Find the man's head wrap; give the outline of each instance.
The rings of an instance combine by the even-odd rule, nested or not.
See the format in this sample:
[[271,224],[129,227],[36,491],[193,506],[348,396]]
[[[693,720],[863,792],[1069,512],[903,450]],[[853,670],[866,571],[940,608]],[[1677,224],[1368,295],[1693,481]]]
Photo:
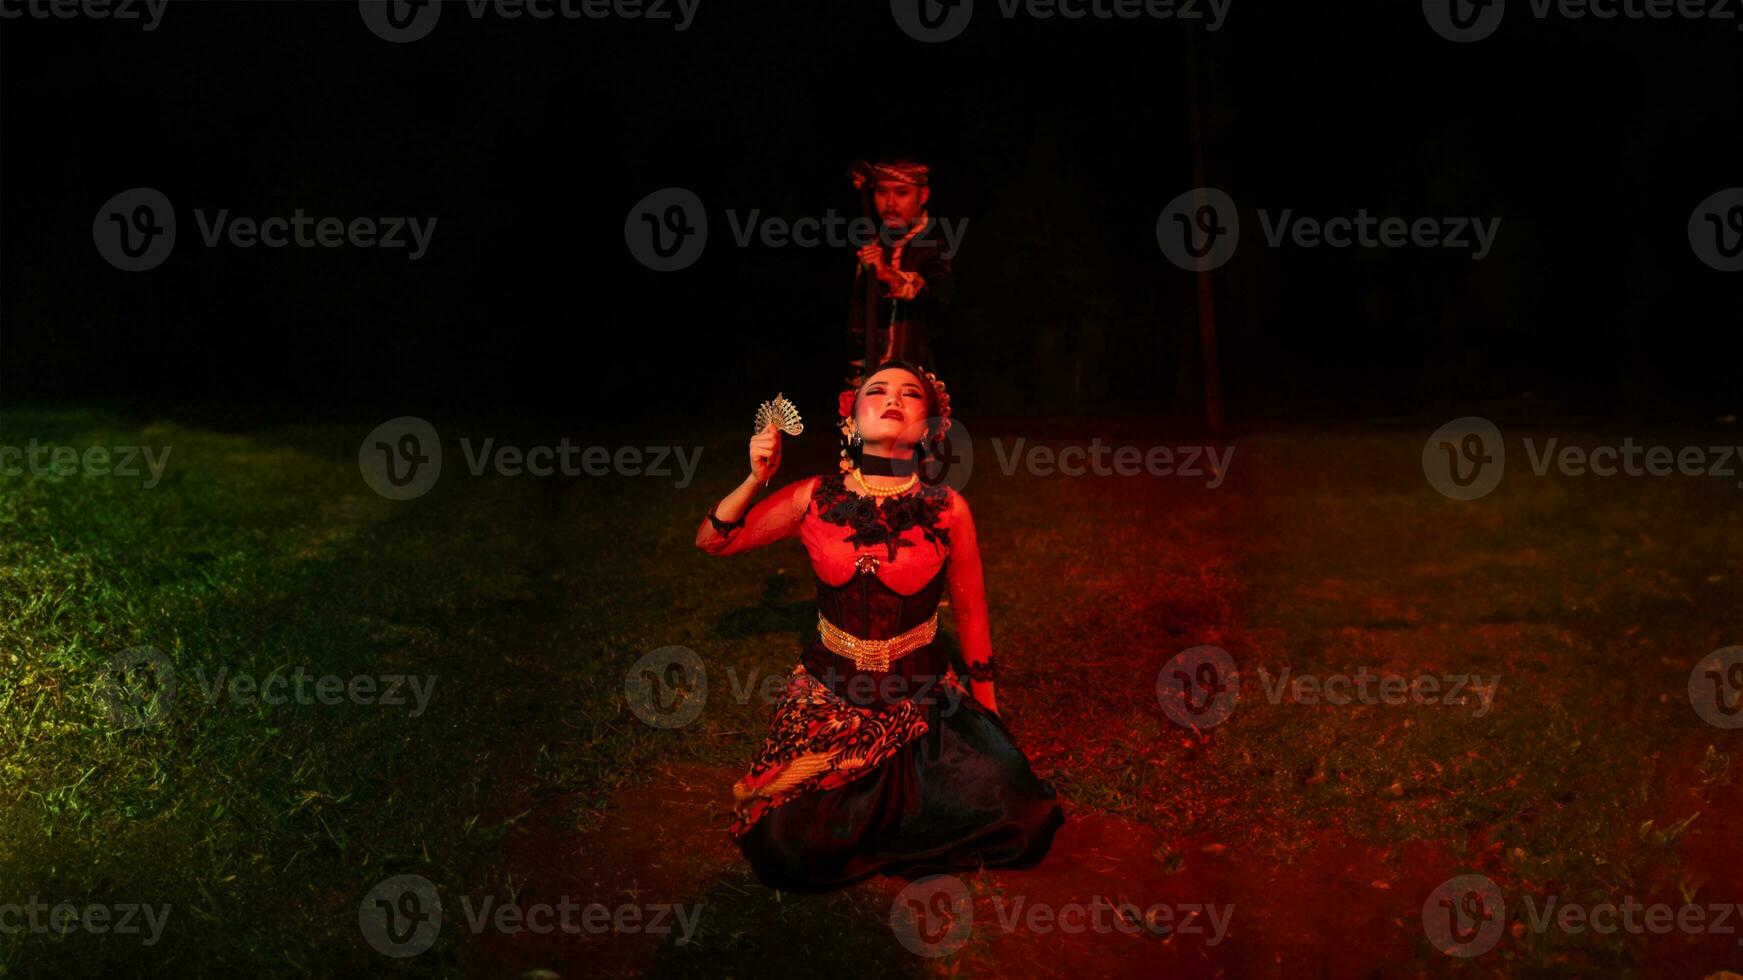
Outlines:
[[863,187],[866,183],[893,182],[922,187],[928,186],[930,169],[927,165],[905,159],[895,159],[869,163],[863,160],[857,161],[850,167],[856,188]]

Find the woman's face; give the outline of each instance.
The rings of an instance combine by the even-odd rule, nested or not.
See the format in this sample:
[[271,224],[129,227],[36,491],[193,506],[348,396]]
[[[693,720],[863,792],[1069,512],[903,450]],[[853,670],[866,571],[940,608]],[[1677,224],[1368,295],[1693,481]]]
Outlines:
[[927,411],[923,382],[912,373],[902,368],[888,368],[873,375],[860,389],[856,413],[856,424],[865,442],[910,445],[919,441],[925,430]]

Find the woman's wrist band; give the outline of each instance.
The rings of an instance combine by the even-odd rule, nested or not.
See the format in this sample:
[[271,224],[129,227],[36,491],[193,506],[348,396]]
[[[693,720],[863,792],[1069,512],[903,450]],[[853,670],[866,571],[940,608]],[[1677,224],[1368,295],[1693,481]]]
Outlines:
[[721,520],[715,513],[715,508],[711,508],[707,516],[716,533],[723,537],[727,536],[734,530],[744,525],[745,521],[744,515],[731,522]]

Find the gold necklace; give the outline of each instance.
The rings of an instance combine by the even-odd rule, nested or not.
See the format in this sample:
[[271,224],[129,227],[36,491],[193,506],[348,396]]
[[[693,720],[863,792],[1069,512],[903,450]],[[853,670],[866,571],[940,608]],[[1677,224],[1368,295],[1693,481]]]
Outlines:
[[889,487],[873,487],[864,480],[860,468],[855,467],[850,471],[854,480],[866,495],[878,498],[883,498],[899,495],[908,491],[918,482],[918,473],[911,474],[909,478],[901,484]]

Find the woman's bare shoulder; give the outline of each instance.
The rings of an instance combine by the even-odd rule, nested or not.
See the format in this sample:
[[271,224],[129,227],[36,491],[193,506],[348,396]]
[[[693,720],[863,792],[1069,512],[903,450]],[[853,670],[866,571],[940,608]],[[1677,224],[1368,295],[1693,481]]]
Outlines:
[[796,480],[791,486],[794,504],[799,510],[808,509],[815,498],[819,488],[827,477],[823,475],[813,475]]
[[946,496],[946,505],[952,521],[971,520],[972,514],[966,497],[959,491],[946,485],[940,489],[944,489]]

